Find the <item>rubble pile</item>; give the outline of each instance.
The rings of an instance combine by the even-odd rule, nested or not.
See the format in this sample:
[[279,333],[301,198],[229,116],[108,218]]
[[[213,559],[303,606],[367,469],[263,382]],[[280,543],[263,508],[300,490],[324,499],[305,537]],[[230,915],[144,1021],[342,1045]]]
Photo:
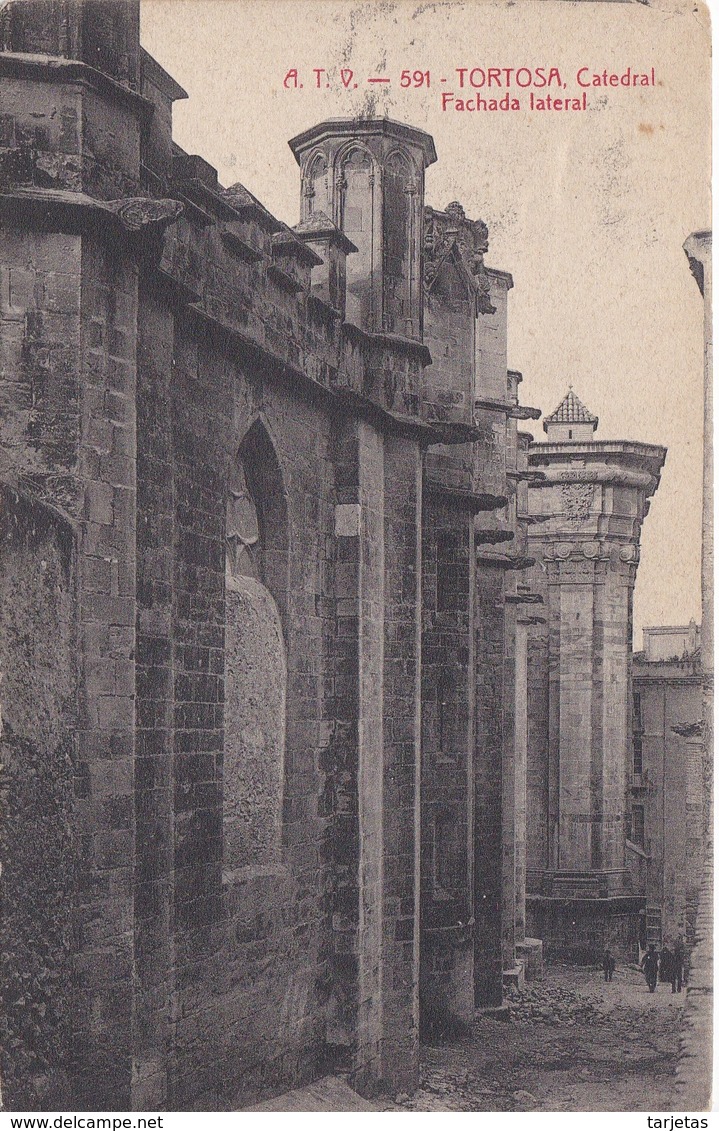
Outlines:
[[533,1094],[520,1088],[510,1077],[501,1080],[487,1077],[480,1071],[475,1072],[464,1069],[453,1071],[440,1063],[433,1065],[425,1065],[422,1070],[420,1088],[412,1097],[402,1093],[394,1098],[393,1110],[445,1111],[492,1110],[508,1111],[532,1109],[537,1101]]
[[565,1026],[599,1024],[604,1020],[596,999],[585,992],[578,991],[569,987],[555,984],[538,984],[534,983],[520,990],[512,989],[507,994],[506,1000],[510,1007],[510,1018],[512,1022],[539,1022],[554,1026]]
[[404,1092],[393,1097],[384,1110],[494,1112],[641,1110],[671,1108],[674,1095],[674,1074],[678,1052],[678,1021],[683,1003],[665,985],[650,995],[640,971],[633,965],[620,965],[611,985],[605,985],[601,970],[555,964],[545,972],[545,983],[531,983],[506,993],[504,1017],[491,1010],[478,1010],[474,1022],[461,1037],[423,1042],[419,1090],[411,1096]]

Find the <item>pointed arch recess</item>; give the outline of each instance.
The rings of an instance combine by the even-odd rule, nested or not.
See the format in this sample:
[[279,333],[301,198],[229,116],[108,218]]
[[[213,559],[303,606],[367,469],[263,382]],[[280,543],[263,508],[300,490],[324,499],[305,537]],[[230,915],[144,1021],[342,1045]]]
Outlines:
[[225,695],[223,785],[223,871],[227,879],[281,863],[286,721],[287,663],[281,611],[286,610],[288,543],[287,507],[282,474],[276,451],[264,422],[258,418],[246,431],[229,471],[227,497],[227,544],[225,598]]

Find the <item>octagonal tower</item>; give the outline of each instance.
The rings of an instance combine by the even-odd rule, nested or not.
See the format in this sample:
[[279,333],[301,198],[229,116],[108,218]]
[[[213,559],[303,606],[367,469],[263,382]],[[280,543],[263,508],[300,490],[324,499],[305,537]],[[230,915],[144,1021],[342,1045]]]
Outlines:
[[302,169],[302,223],[309,222],[315,213],[324,213],[359,249],[347,261],[346,318],[370,333],[385,333],[422,341],[422,290],[421,261],[424,197],[424,169],[436,160],[434,141],[426,132],[388,119],[374,120],[333,119],[314,126],[289,141],[293,153]]
[[662,447],[627,441],[595,441],[598,420],[571,390],[544,423],[548,441],[531,445],[529,461],[545,478],[529,485],[529,510],[535,521],[529,527],[529,554],[536,560],[532,585],[544,597],[546,624],[533,626],[530,638],[528,796],[528,911],[534,934],[543,938],[547,953],[585,961],[594,960],[608,941],[626,953],[632,953],[637,914],[643,898],[632,891],[625,859],[627,793],[631,748],[631,663],[633,592],[638,563],[641,526],[658,483],[666,452]]

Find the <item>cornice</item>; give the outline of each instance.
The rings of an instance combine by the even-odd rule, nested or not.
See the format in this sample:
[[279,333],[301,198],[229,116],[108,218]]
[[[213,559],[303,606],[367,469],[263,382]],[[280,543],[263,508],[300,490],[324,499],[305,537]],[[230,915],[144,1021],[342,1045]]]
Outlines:
[[446,433],[416,418],[390,411],[348,386],[336,385],[329,387],[318,382],[299,367],[279,357],[262,344],[251,338],[241,330],[209,312],[199,303],[190,303],[185,308],[188,315],[201,321],[205,327],[226,340],[232,348],[252,358],[269,375],[277,380],[291,382],[294,388],[321,399],[329,411],[336,410],[368,420],[380,430],[413,438],[422,446],[447,442]]
[[516,406],[508,402],[501,400],[496,400],[489,398],[476,398],[474,402],[475,410],[495,411],[503,413],[507,417],[511,416],[513,411]]
[[476,559],[478,564],[484,565],[503,570],[525,570],[536,564],[536,559],[532,557],[520,556],[499,553],[495,554],[488,552],[478,551]]
[[488,276],[505,285],[508,290],[514,288],[514,281],[512,275],[508,272],[500,269],[487,266],[485,269]]
[[530,462],[532,468],[541,469],[544,475],[544,482],[538,487],[577,483],[595,483],[638,488],[652,494],[658,485],[661,463],[653,471],[612,464],[601,464],[591,463],[581,467],[565,465],[561,466],[550,466],[542,460],[534,460],[530,449]]
[[[668,450],[662,446],[630,441],[599,441],[571,442],[557,443],[531,443],[528,450],[528,459],[530,466],[542,468],[546,473],[548,482],[574,481],[615,482],[621,485],[647,486],[652,481],[656,487]],[[623,481],[620,477],[633,475],[648,476],[649,480]],[[585,461],[578,465],[580,459]]]
[[311,146],[331,138],[365,138],[373,136],[382,136],[396,139],[422,148],[426,167],[438,159],[432,136],[425,131],[390,118],[374,119],[352,118],[332,118],[316,124],[289,140],[288,144],[299,165],[303,153]]
[[548,562],[571,563],[584,561],[621,563],[625,565],[637,565],[640,554],[639,545],[632,542],[614,542],[607,539],[596,539],[577,537],[573,539],[569,536],[542,545],[543,538],[541,534],[532,539],[534,552]]
[[[483,493],[474,493],[445,485],[425,472],[424,485],[427,493],[453,508],[465,510],[472,514],[494,510],[506,505],[506,498]],[[513,537],[510,532],[509,538]]]
[[122,198],[114,200],[100,200],[84,193],[58,189],[19,188],[0,193],[0,217],[9,219],[15,224],[20,216],[31,225],[43,228],[51,227],[78,232],[104,225],[129,236],[159,235],[184,212],[184,203],[173,198],[158,199],[144,196]]
[[103,95],[121,103],[144,120],[149,120],[155,112],[154,104],[143,96],[111,78],[103,72],[81,61],[57,56],[29,54],[2,51],[0,55],[0,78],[6,77],[51,83],[80,83],[96,90]]
[[350,322],[345,322],[343,328],[346,335],[368,343],[398,351],[418,360],[424,368],[432,363],[430,351],[424,343],[414,339],[409,339],[402,336],[386,333],[377,333],[368,331]]

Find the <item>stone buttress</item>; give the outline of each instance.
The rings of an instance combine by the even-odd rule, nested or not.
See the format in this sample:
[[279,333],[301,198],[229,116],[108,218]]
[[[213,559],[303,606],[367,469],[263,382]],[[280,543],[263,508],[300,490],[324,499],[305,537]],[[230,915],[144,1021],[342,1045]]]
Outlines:
[[517,444],[517,420],[539,413],[517,405],[518,374],[507,374],[507,296],[512,277],[484,265],[489,233],[483,221],[471,221],[455,201],[442,211],[426,208],[424,234],[425,339],[434,359],[424,374],[424,410],[430,420],[471,424],[475,430],[465,445],[430,447],[424,471],[423,592],[422,905],[421,1000],[423,1024],[427,1032],[444,1032],[473,1017],[475,1007],[502,1003],[503,968],[515,966],[515,905],[522,878],[520,841],[515,845],[514,824],[523,781],[521,761],[515,798],[515,708],[521,709],[517,732],[519,747],[527,716],[520,689],[515,703],[515,611],[504,595],[516,592],[518,573],[528,565],[522,532],[527,504],[521,501],[525,477]]

